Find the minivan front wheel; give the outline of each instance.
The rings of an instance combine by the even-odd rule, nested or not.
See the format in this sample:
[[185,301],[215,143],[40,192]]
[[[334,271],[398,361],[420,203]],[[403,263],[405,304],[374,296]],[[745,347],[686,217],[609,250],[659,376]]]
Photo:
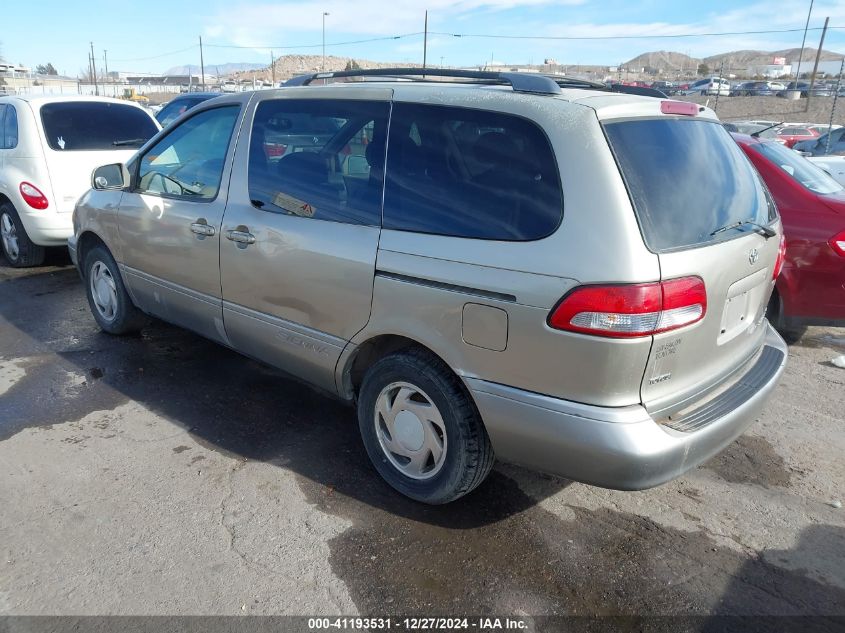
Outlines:
[[30,240],[14,207],[8,202],[0,205],[0,246],[6,259],[12,267],[20,268],[38,266],[44,262],[46,251],[44,247],[35,244]]
[[125,288],[116,263],[110,252],[103,245],[96,245],[85,254],[83,267],[87,299],[92,313],[100,328],[110,334],[120,335],[140,330],[146,322],[146,318],[134,305]]
[[494,456],[490,441],[474,403],[458,378],[440,359],[422,349],[411,348],[383,357],[368,369],[364,377],[358,397],[359,428],[367,452],[376,470],[397,491],[415,500],[431,504],[445,504],[467,494],[484,480],[492,468]]

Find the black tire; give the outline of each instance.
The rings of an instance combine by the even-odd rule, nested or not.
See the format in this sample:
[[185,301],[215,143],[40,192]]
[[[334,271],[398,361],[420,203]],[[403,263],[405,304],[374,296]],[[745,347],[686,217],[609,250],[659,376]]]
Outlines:
[[[483,482],[492,468],[494,461],[494,452],[480,416],[469,394],[460,380],[442,360],[422,348],[410,348],[384,357],[370,367],[364,376],[358,399],[358,415],[360,432],[367,452],[375,468],[388,484],[407,497],[428,504],[445,504],[467,494]],[[393,464],[381,444],[377,430],[377,402],[381,393],[395,383],[407,383],[423,391],[436,407],[445,426],[445,452],[439,470],[429,478],[421,479],[409,477]]]
[[787,344],[792,345],[798,343],[807,331],[807,326],[788,326],[786,320],[784,313],[782,302],[776,290],[772,295],[767,307],[766,316],[769,321],[778,332]]
[[[109,334],[120,335],[137,332],[143,328],[147,321],[146,316],[135,307],[124,286],[118,266],[108,249],[102,245],[95,245],[84,255],[83,276],[88,302],[92,313],[100,328]],[[113,282],[113,295],[108,298],[112,311],[105,311],[98,305],[99,297],[94,297],[96,282],[92,285],[92,275],[98,275],[99,271]],[[99,269],[95,274],[95,267]]]
[[5,202],[0,207],[0,231],[5,226],[12,229],[16,247],[7,248],[7,239],[0,239],[0,246],[6,259],[12,267],[21,268],[39,266],[43,264],[46,254],[45,247],[37,245],[31,241],[14,206],[10,202]]

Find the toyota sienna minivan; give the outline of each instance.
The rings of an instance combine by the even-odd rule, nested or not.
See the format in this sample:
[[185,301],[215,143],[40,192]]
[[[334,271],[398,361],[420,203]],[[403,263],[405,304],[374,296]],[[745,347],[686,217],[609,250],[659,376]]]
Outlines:
[[619,489],[644,489],[668,481],[720,452],[752,423],[781,377],[787,348],[763,316],[784,258],[781,225],[775,205],[757,174],[711,110],[691,103],[611,92],[598,84],[514,73],[382,69],[298,77],[281,89],[226,96],[199,105],[146,144],[129,162],[96,169],[90,190],[76,207],[70,253],[79,267],[94,318],[104,331],[118,335],[140,329],[149,315],[180,325],[236,351],[278,367],[356,406],[362,440],[375,469],[395,490],[424,503],[445,504],[481,484],[497,458],[595,485]]

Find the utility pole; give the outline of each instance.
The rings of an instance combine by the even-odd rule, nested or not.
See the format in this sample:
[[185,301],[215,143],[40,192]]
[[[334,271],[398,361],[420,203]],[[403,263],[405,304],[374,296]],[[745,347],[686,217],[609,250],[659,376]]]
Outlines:
[[323,12],[322,15],[322,65],[321,70],[325,72],[325,20],[326,16],[331,15],[327,12]]
[[104,59],[105,77],[105,81],[108,82],[109,77],[107,61],[107,50],[104,50]]
[[99,96],[99,92],[98,87],[96,73],[95,59],[93,46],[93,42],[90,42],[91,54],[92,75],[94,83],[95,93],[96,96]]
[[276,86],[274,59],[274,55],[272,50],[270,51],[271,63],[271,71],[272,83],[272,87],[275,88]]
[[[202,42],[202,38],[200,35],[199,38],[200,58],[201,64],[201,72],[202,90],[205,91],[206,89],[204,69],[204,63]],[[190,66],[189,68],[189,75],[190,73]]]
[[840,87],[842,85],[843,73],[845,70],[845,57],[843,57],[840,67],[839,75],[837,81],[836,88],[834,93],[829,124],[826,143],[825,155],[830,154],[830,148],[834,119]]
[[814,1],[815,0],[811,0],[804,31],[797,67],[795,79],[796,85],[800,78],[800,69],[804,51],[809,22],[811,17]]
[[808,89],[807,100],[805,104],[805,113],[809,110],[810,101],[812,96],[812,92],[814,85],[820,57],[823,47],[829,21],[829,17],[826,17],[815,59],[814,65],[810,80],[810,84]]
[[423,65],[423,69],[427,68],[426,67],[427,61],[427,36],[428,28],[427,30],[428,18],[428,13],[426,9],[425,13],[424,30],[424,48]]

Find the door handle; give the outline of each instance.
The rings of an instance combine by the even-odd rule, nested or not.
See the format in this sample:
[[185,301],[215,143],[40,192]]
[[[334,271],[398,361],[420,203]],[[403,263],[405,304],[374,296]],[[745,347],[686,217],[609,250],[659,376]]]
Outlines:
[[231,230],[226,232],[226,238],[230,240],[238,243],[247,245],[255,243],[255,236],[247,231]]
[[201,236],[213,236],[216,232],[214,227],[208,224],[204,220],[200,220],[200,221],[192,223],[190,227],[191,232]]

